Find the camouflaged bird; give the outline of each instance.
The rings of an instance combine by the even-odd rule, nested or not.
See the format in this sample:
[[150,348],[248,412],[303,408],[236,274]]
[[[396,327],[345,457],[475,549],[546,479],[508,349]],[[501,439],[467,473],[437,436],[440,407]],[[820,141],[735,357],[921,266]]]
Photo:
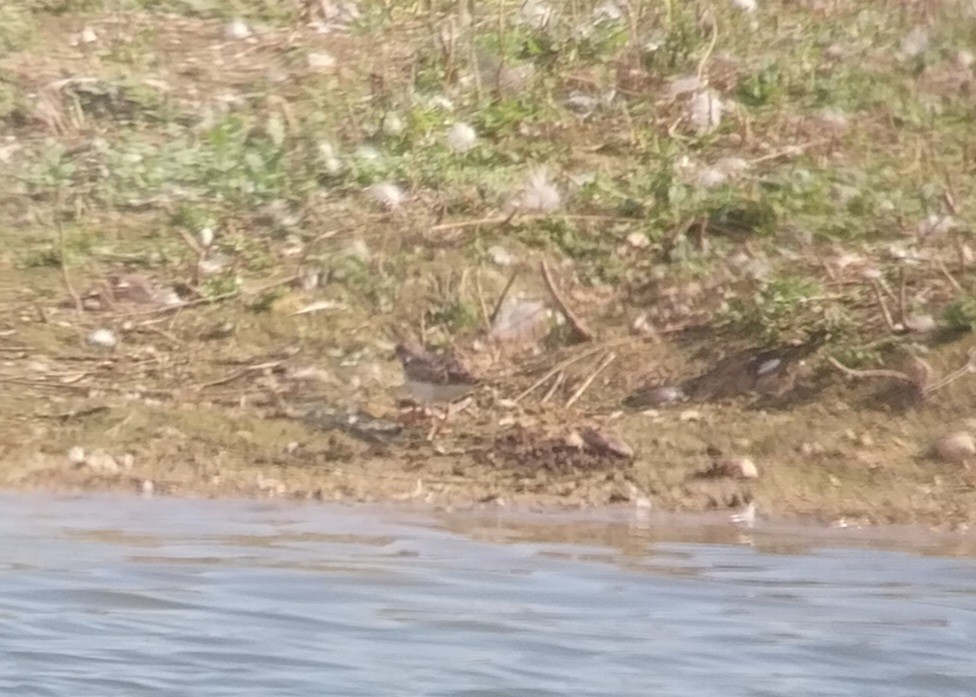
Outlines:
[[624,405],[633,408],[648,408],[686,399],[701,401],[724,399],[749,394],[766,395],[781,395],[792,388],[795,366],[818,349],[826,336],[818,333],[803,343],[770,348],[754,348],[736,353],[721,360],[711,369],[678,385],[658,385],[639,388],[624,400]]
[[442,404],[457,401],[471,392],[478,386],[479,382],[451,353],[436,353],[406,342],[396,345],[395,351],[403,368],[406,387],[412,399],[421,405]]

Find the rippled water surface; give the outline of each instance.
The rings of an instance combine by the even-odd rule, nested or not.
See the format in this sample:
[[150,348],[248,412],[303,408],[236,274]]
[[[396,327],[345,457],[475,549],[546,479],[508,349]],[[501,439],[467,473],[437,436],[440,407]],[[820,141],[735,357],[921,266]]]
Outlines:
[[[634,518],[631,511],[579,517],[436,513],[394,508],[97,497],[61,498],[3,495],[0,499],[0,695],[147,695],[461,695],[878,696],[976,695],[976,562],[957,554],[973,542],[964,536],[930,538],[893,530],[880,534],[771,529],[738,530],[728,523]],[[894,551],[895,541],[916,551]]]

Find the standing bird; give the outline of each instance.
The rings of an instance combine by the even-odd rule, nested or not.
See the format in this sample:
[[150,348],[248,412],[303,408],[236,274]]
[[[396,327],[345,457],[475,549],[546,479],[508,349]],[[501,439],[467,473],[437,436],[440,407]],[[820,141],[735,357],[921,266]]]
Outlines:
[[399,343],[394,350],[402,365],[407,389],[413,399],[420,404],[426,405],[455,402],[473,391],[480,382],[450,353],[437,353],[404,343]]
[[647,408],[685,399],[701,401],[724,399],[748,394],[769,395],[781,395],[792,387],[795,366],[818,349],[826,338],[826,333],[817,333],[803,343],[767,348],[754,348],[738,352],[719,361],[714,367],[698,376],[684,381],[678,385],[660,385],[640,388],[626,398],[623,405],[634,408]]
[[[402,366],[407,390],[413,400],[422,406],[427,407],[438,404],[445,405],[444,423],[450,415],[450,405],[471,393],[479,385],[479,381],[451,353],[435,353],[410,342],[401,342],[394,348]],[[436,425],[428,435],[428,439],[432,439],[437,430]]]

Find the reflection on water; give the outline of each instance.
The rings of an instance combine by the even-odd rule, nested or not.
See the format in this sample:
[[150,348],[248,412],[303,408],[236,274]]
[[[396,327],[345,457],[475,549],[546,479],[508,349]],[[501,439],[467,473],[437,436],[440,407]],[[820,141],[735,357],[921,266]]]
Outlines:
[[976,564],[968,555],[973,541],[969,536],[923,535],[914,530],[849,531],[738,529],[724,520],[634,518],[632,510],[582,515],[445,514],[391,508],[90,497],[72,499],[2,496],[0,508],[0,693],[6,695],[535,695],[907,696],[975,694]]

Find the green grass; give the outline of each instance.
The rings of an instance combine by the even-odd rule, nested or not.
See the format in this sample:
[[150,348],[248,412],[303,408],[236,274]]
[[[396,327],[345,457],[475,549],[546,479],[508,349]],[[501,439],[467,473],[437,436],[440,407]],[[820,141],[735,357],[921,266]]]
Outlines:
[[[953,87],[956,51],[976,49],[976,29],[956,19],[963,3],[938,4],[925,50],[911,59],[898,55],[901,40],[924,20],[906,8],[830,6],[814,12],[796,4],[764,3],[750,16],[725,3],[634,3],[619,21],[593,21],[595,2],[553,3],[555,14],[544,28],[521,22],[517,2],[476,3],[474,16],[459,14],[459,3],[362,2],[359,17],[332,41],[304,26],[297,3],[170,0],[164,3],[53,0],[44,3],[12,2],[0,7],[0,62],[12,69],[0,84],[0,122],[19,142],[0,173],[3,206],[31,206],[41,222],[69,212],[89,243],[71,248],[72,263],[109,273],[114,252],[152,246],[175,279],[185,280],[191,251],[180,247],[177,228],[192,236],[206,225],[219,230],[219,249],[245,277],[264,278],[295,269],[292,249],[330,231],[335,241],[304,257],[327,268],[327,282],[354,289],[372,321],[397,307],[389,298],[406,278],[443,263],[436,250],[451,249],[452,263],[475,268],[485,263],[479,252],[494,242],[569,261],[568,276],[580,289],[618,289],[608,325],[626,327],[625,315],[646,302],[628,294],[653,278],[714,279],[710,297],[696,300],[707,322],[753,337],[776,338],[796,324],[840,327],[852,342],[869,342],[880,327],[867,282],[833,262],[847,251],[891,281],[905,270],[925,303],[954,327],[970,327],[971,273],[958,272],[961,294],[938,269],[958,252],[952,235],[917,244],[913,233],[926,214],[947,214],[947,193],[961,218],[976,208],[969,127],[971,107],[964,91]],[[566,202],[560,211],[502,225],[465,227],[465,221],[501,219],[527,172],[542,164],[552,172]],[[686,95],[667,100],[667,81],[699,72],[711,78],[727,108],[717,131],[699,137],[684,122]],[[478,298],[468,283],[455,297],[414,315],[453,334],[479,332]],[[48,239],[16,251],[25,265],[55,263],[49,236],[6,228],[3,239]],[[401,211],[385,212],[365,195],[367,186],[397,181],[411,196]],[[700,186],[701,169],[733,156],[750,165],[713,189]],[[450,151],[444,135],[458,121],[475,127],[479,143],[465,154]],[[266,224],[257,212],[268,203],[283,203],[300,217],[297,225]],[[239,16],[255,30],[253,42],[226,39],[223,25]],[[341,257],[341,245],[362,238],[374,252],[365,263]],[[332,51],[338,67],[329,75],[308,70],[307,55]],[[601,100],[592,113],[581,117],[566,105],[574,92]],[[729,260],[745,254],[769,271],[758,281]],[[917,248],[920,262],[906,266],[890,253],[893,243]],[[90,25],[99,37],[95,45],[71,47],[72,32]],[[501,71],[527,67],[518,87],[495,84]],[[60,120],[38,117],[37,99],[43,92]],[[110,21],[121,11],[135,16],[131,31],[119,31]],[[98,226],[108,217],[122,227],[99,240]],[[635,232],[650,243],[637,251],[627,242]],[[138,229],[126,230],[126,215],[139,210]],[[95,77],[55,86],[59,75]],[[227,280],[216,279],[203,292],[217,295]],[[710,72],[719,65],[731,66],[732,79]],[[449,235],[431,231],[458,222]],[[327,142],[333,159],[319,155]]]

